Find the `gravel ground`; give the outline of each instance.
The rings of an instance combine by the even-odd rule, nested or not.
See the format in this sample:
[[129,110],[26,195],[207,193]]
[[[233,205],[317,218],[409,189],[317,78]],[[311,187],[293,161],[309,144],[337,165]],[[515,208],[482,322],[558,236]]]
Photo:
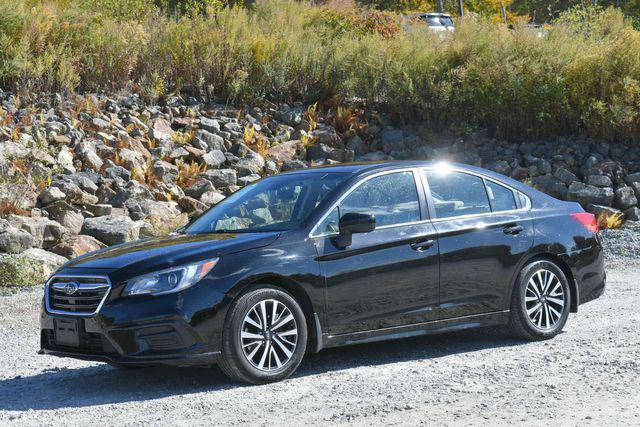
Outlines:
[[608,290],[602,298],[581,307],[578,315],[571,315],[564,333],[548,342],[527,343],[504,337],[500,333],[481,331],[426,337],[328,350],[306,358],[295,376],[281,383],[261,386],[247,386],[230,383],[218,369],[177,369],[157,368],[134,371],[120,371],[106,365],[38,355],[38,309],[40,290],[32,289],[0,295],[0,424],[33,425],[73,424],[92,425],[125,425],[158,424],[192,425],[217,424],[283,425],[292,423],[408,424],[475,425],[480,423],[542,425],[554,422],[564,425],[640,424],[640,310],[640,260],[637,249],[629,249],[630,239],[638,239],[636,230],[628,229],[606,235],[608,263]]

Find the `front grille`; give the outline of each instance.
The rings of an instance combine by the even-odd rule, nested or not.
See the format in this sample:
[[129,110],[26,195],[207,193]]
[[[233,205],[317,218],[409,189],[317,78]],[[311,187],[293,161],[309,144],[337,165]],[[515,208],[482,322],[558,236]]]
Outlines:
[[97,312],[106,298],[111,287],[109,280],[105,277],[83,277],[75,276],[71,277],[55,276],[49,282],[46,286],[46,295],[47,311],[58,314],[85,315],[93,315]]

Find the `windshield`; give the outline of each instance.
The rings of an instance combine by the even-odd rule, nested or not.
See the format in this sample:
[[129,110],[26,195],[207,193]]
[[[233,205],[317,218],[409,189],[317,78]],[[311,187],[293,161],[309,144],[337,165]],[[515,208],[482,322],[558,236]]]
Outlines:
[[192,234],[219,232],[241,232],[284,231],[297,228],[328,195],[333,190],[351,174],[345,173],[318,173],[290,174],[270,177],[250,185],[235,193],[198,218],[185,232]]

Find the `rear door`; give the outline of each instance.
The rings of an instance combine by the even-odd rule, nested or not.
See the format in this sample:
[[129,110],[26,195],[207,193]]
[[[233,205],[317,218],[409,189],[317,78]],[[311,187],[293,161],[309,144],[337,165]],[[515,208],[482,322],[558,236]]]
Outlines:
[[466,171],[441,168],[422,169],[433,224],[437,231],[440,254],[440,318],[444,319],[500,311],[504,309],[511,284],[519,262],[533,244],[533,226],[527,209],[523,206],[516,191],[496,181]]
[[[327,320],[331,334],[343,334],[424,322],[437,319],[438,291],[438,255],[435,229],[427,218],[425,197],[418,174],[410,169],[384,173],[366,178],[355,185],[317,227],[314,238],[318,252],[321,271],[326,279]],[[335,246],[332,239],[337,232],[338,217],[350,212],[373,214],[376,218],[376,228],[371,233],[353,234],[352,245],[343,249]]]

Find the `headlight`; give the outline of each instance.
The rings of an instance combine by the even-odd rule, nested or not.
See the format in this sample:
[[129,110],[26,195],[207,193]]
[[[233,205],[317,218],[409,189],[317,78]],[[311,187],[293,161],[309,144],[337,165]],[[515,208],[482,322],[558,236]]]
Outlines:
[[149,294],[158,295],[176,292],[187,288],[195,284],[203,278],[217,263],[219,259],[215,259],[207,260],[192,264],[172,268],[136,277],[128,281],[122,295],[125,296],[132,295]]

